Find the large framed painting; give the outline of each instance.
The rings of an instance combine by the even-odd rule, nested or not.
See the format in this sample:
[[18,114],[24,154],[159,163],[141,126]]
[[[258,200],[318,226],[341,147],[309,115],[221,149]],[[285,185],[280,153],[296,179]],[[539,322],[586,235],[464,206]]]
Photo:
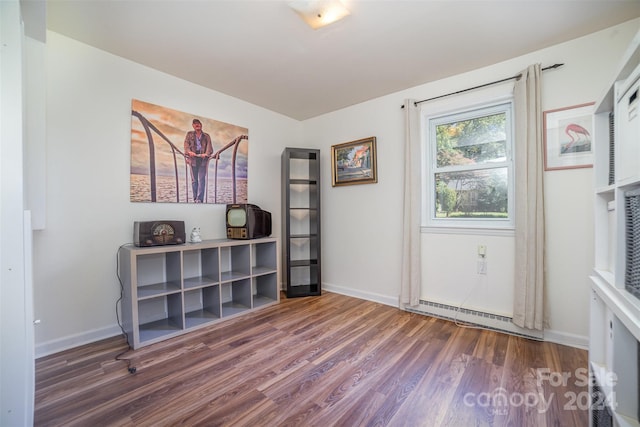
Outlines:
[[135,202],[201,203],[246,203],[248,183],[248,129],[243,127],[133,99],[132,103],[130,187],[130,201]]
[[341,186],[358,184],[377,183],[377,177],[376,138],[374,136],[354,141],[331,146],[332,186]]
[[545,111],[543,115],[544,137],[544,165],[545,171],[593,167],[593,145],[592,141],[593,127],[593,102],[568,107]]

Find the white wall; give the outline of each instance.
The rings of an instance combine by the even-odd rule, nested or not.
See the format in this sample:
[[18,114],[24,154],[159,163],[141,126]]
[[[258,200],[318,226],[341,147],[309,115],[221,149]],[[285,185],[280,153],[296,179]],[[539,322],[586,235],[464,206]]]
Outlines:
[[274,218],[273,236],[280,236],[280,154],[285,146],[301,146],[301,123],[297,121],[140,65],[51,32],[47,36],[47,77],[46,228],[35,232],[35,316],[42,321],[36,331],[37,354],[42,355],[120,333],[116,323],[115,305],[120,293],[116,272],[116,253],[119,246],[132,241],[132,227],[135,220],[168,219],[184,219],[187,230],[198,225],[204,239],[225,237],[224,205],[203,204],[131,203],[129,199],[131,100],[136,99],[249,128],[249,201],[271,211]]
[[[396,95],[371,101],[305,121],[304,133],[310,146],[321,150],[321,166],[322,188],[321,203],[322,239],[322,273],[323,285],[326,289],[374,300],[387,304],[397,306],[399,284],[402,223],[403,145],[403,113],[401,108],[403,97]],[[373,184],[331,187],[330,146],[374,135],[377,140],[377,158],[378,182]]]
[[[543,109],[546,110],[596,101],[609,83],[628,44],[640,26],[638,19],[591,35],[478,70],[427,84],[304,121],[304,133],[311,147],[322,149],[323,173],[322,215],[323,231],[323,280],[325,288],[394,305],[398,302],[401,260],[402,183],[403,157],[403,112],[400,108],[404,98],[425,99],[517,74],[532,63],[538,62],[545,66],[565,62],[564,67],[543,73]],[[588,333],[588,276],[593,266],[592,168],[546,172],[544,176],[547,230],[546,263],[546,300],[547,324],[546,339],[585,346]],[[511,236],[423,234],[423,281],[421,298],[506,315],[512,314],[513,240]],[[377,136],[379,182],[375,184],[331,188],[330,145],[367,137]],[[488,245],[488,275],[478,278],[476,266],[478,244]]]

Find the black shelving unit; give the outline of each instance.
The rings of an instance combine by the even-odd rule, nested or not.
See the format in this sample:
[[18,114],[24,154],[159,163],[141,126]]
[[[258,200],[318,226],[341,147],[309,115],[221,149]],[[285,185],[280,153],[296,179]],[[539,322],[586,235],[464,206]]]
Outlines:
[[284,225],[283,230],[283,271],[287,297],[317,296],[321,294],[321,255],[320,212],[320,153],[318,149],[286,148],[282,155],[282,196]]

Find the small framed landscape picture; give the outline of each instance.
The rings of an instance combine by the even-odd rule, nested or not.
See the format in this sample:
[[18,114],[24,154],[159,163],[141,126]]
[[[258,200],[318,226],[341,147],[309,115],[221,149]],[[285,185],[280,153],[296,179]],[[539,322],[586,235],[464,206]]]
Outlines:
[[340,186],[358,184],[377,183],[376,137],[369,137],[360,140],[334,145],[331,148],[332,170],[332,186]]
[[593,129],[593,103],[579,105],[552,110],[545,111],[543,115],[544,137],[544,171],[593,167],[593,145],[592,141]]

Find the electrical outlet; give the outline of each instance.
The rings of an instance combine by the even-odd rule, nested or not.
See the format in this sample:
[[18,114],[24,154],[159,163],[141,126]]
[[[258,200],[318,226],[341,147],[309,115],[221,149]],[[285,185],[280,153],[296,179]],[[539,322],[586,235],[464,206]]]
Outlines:
[[487,261],[483,259],[479,260],[478,259],[477,268],[477,273],[479,274],[483,274],[483,275],[487,273]]

